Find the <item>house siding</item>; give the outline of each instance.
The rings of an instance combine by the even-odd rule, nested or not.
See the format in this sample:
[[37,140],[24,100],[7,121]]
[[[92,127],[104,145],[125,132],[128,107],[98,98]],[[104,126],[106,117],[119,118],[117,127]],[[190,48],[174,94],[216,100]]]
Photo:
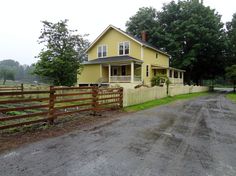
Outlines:
[[126,36],[120,33],[113,29],[110,29],[104,34],[88,52],[88,60],[98,59],[97,58],[97,47],[100,45],[107,45],[107,57],[118,56],[119,54],[119,49],[118,47],[120,42],[129,41],[130,43],[130,51],[129,56],[133,57],[137,59],[141,59],[141,55],[140,44],[139,44]]
[[100,75],[101,71],[100,70],[100,65],[87,65],[85,66],[84,66],[82,70],[82,74],[80,75],[78,75],[78,82],[81,83],[98,83],[99,80],[101,76]]
[[[143,60],[144,62],[142,66],[142,74],[144,82],[144,83],[149,85],[152,77],[153,77],[153,72],[151,68],[151,65],[156,65],[164,67],[169,67],[169,58],[165,55],[161,53],[148,48],[143,47]],[[146,70],[148,64],[149,71],[148,78],[146,75]],[[156,58],[156,54],[158,53],[158,58]]]

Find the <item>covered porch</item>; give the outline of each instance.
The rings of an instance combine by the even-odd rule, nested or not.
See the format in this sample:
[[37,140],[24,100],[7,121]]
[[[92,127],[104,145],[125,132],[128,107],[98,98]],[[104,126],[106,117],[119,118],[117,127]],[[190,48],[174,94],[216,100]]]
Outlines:
[[102,72],[102,82],[115,83],[128,83],[141,82],[142,78],[141,77],[141,64],[137,64],[137,63],[132,62],[130,63],[126,63],[120,64],[116,63],[112,64],[102,64],[100,65]]
[[142,79],[142,65],[143,61],[129,56],[113,56],[115,57],[100,58],[93,60],[88,61],[83,64],[86,65],[96,65],[98,66],[100,71],[99,75],[93,75],[99,78],[97,82],[100,83],[141,83]]
[[153,75],[154,76],[158,75],[156,74],[161,74],[166,75],[169,79],[172,85],[173,84],[183,84],[184,82],[184,74],[185,70],[178,69],[171,67],[164,67],[152,65]]

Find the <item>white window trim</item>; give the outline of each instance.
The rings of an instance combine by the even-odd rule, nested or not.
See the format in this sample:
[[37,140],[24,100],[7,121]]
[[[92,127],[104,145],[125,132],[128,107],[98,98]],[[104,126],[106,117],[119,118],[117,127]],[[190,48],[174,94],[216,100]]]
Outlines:
[[[98,45],[97,50],[97,57],[100,58],[109,57],[108,56],[108,45],[104,44],[100,44],[102,45]],[[106,48],[106,56],[103,56],[103,47],[104,45]],[[102,49],[102,51],[101,54],[102,52],[101,57],[98,56],[99,51],[99,47],[101,47]]]
[[[124,42],[119,42],[118,45],[118,55],[121,56],[126,55],[130,55],[131,51],[131,48],[130,41],[123,41]],[[119,45],[120,47],[120,44],[123,44],[123,49],[123,53],[125,53],[125,49],[124,45],[125,47],[124,43],[126,43],[127,42],[129,45],[129,54],[121,54],[119,53],[120,49]]]

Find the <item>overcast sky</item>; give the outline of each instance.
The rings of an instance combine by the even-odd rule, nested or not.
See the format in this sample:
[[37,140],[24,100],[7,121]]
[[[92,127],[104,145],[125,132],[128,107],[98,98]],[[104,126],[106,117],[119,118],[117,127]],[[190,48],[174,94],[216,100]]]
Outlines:
[[[69,19],[69,28],[78,30],[80,34],[89,34],[88,40],[92,41],[110,24],[125,30],[125,24],[129,17],[135,14],[140,7],[148,7],[152,6],[158,10],[161,10],[162,5],[171,1],[172,0],[2,0],[0,3],[0,20],[1,24],[0,29],[0,60],[9,59],[13,59],[18,61],[22,64],[31,64],[37,61],[36,56],[37,56],[42,47],[37,42],[42,26],[41,20],[56,22],[60,20]],[[222,15],[222,22],[231,21],[233,13],[236,13],[235,2],[234,0],[204,0],[204,4],[214,9]]]

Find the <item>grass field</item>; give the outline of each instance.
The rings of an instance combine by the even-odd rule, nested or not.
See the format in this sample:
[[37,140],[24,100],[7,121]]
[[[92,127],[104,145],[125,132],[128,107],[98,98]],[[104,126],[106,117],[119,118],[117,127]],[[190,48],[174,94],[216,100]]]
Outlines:
[[168,97],[154,100],[140,104],[127,107],[124,108],[124,111],[129,112],[131,112],[143,110],[157,106],[164,105],[175,101],[178,100],[190,99],[201,96],[207,95],[210,93],[206,92],[201,92],[199,93],[195,93],[187,94],[177,95],[172,97]]
[[236,103],[236,93],[230,93],[226,95],[227,98]]

